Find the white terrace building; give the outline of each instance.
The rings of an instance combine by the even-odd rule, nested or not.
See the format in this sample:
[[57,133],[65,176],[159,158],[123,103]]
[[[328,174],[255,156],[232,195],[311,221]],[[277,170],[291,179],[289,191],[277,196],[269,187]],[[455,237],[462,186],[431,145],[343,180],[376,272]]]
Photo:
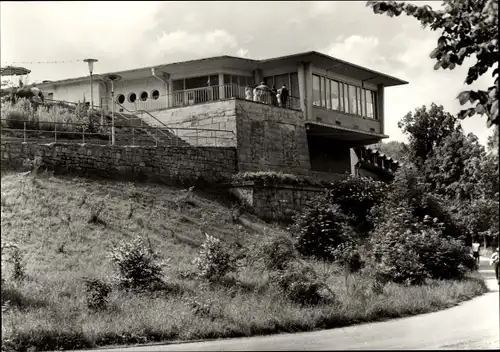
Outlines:
[[[236,135],[240,171],[268,169],[300,173],[324,173],[337,174],[347,172],[355,173],[357,161],[355,148],[375,143],[387,137],[384,133],[384,88],[409,83],[400,79],[343,61],[314,51],[292,55],[262,60],[223,56],[148,67],[114,73],[122,76],[122,80],[115,83],[115,93],[116,111],[138,112],[147,111],[156,118],[147,120],[150,125],[184,126],[227,129],[233,131]],[[89,76],[43,83],[39,85],[47,99],[70,101],[90,101]],[[255,101],[246,99],[245,86],[253,87],[263,81],[270,87],[287,85],[290,96],[285,107],[272,106],[269,101]],[[103,79],[104,75],[94,75],[93,102],[108,112],[111,108],[111,85]],[[386,168],[389,173],[392,169],[389,161]]]

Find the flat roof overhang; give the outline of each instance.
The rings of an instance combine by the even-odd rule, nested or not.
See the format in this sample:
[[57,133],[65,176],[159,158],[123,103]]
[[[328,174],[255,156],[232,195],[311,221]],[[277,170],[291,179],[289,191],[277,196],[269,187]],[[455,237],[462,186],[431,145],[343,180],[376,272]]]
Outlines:
[[338,141],[351,146],[359,146],[376,143],[382,139],[389,138],[387,135],[351,128],[319,122],[305,122],[307,135],[312,137],[317,136]]
[[[189,70],[199,70],[201,65],[205,68],[221,71],[225,68],[229,68],[245,70],[253,70],[257,68],[257,60],[228,56],[220,56],[218,57],[205,58],[180,62],[144,67],[135,69],[118,71],[102,74],[94,74],[93,79],[97,81],[103,79],[104,76],[110,74],[116,74],[121,76],[125,80],[142,79],[146,77],[152,77],[151,69],[155,68],[156,74],[160,76],[162,73],[169,74],[174,74],[183,73]],[[89,75],[86,76],[37,84],[40,87],[47,87],[60,84],[65,84],[85,82],[89,80]]]
[[340,59],[314,51],[311,52],[296,54],[263,60],[260,61],[259,68],[264,69],[270,69],[279,67],[285,65],[299,65],[303,62],[311,62],[316,67],[342,75],[351,77],[362,81],[371,83],[376,85],[380,84],[386,87],[408,84],[408,82],[386,74],[382,73],[357,65],[348,62]]

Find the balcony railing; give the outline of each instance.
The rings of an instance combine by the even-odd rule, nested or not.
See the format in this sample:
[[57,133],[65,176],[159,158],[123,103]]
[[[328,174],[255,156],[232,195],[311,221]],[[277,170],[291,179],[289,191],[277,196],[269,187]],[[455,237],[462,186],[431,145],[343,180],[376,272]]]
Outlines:
[[[127,101],[120,104],[127,109],[134,111],[142,110],[151,111],[177,107],[181,107],[233,98],[259,102],[264,104],[273,105],[289,109],[301,110],[300,101],[298,97],[291,96],[284,102],[279,102],[277,98],[268,91],[260,90],[259,94],[255,95],[252,88],[248,94],[245,87],[234,84],[226,84],[222,85],[176,91],[167,95],[158,95],[144,99],[139,98],[133,102]],[[107,110],[111,110],[111,105],[106,98],[101,98],[101,107]],[[121,108],[117,106],[117,112]]]

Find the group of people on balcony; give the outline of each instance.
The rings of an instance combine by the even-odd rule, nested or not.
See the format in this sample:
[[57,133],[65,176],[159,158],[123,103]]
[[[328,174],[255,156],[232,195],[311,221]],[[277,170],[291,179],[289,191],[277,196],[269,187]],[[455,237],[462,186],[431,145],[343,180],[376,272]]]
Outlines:
[[276,89],[276,87],[274,84],[271,89],[264,83],[266,82],[261,82],[260,85],[256,85],[253,89],[249,86],[245,86],[245,100],[252,100],[256,102],[260,102],[268,104],[271,104],[275,106],[286,107],[289,95],[289,91],[284,83],[280,89]]

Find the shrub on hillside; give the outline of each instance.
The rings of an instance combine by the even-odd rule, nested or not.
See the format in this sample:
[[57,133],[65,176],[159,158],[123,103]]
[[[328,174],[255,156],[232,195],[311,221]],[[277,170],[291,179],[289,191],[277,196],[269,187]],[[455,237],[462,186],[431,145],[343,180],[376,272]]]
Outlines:
[[348,218],[341,210],[340,206],[330,204],[325,196],[320,196],[315,199],[300,213],[294,217],[294,223],[290,229],[295,239],[295,244],[298,251],[303,255],[316,257],[325,260],[335,260],[332,251],[342,243],[346,241],[347,224]]
[[391,212],[393,219],[380,225],[376,228],[370,241],[372,249],[372,265],[377,266],[377,272],[380,276],[397,283],[420,284],[424,282],[425,278],[446,279],[461,279],[467,270],[467,249],[461,241],[443,235],[443,224],[439,223],[438,219],[425,218],[425,223],[420,221],[411,214],[411,209],[399,208]]
[[289,265],[286,269],[273,272],[270,277],[272,281],[286,296],[290,300],[295,303],[306,306],[311,305],[316,305],[322,303],[331,302],[334,298],[333,292],[328,288],[326,284],[320,281],[316,273],[312,267],[301,262],[295,261]]
[[355,273],[361,270],[364,266],[364,262],[362,258],[358,248],[358,244],[351,240],[347,240],[332,250],[332,254],[337,262],[342,265],[347,273]]
[[133,241],[129,242],[123,241],[111,250],[109,255],[112,263],[116,268],[118,273],[117,277],[120,285],[125,288],[144,289],[148,289],[153,287],[162,283],[162,269],[159,263],[157,263],[150,251],[149,247],[142,238],[136,237]]
[[298,254],[290,237],[283,235],[279,235],[269,239],[263,243],[260,249],[260,254],[263,262],[266,269],[270,271],[279,270],[284,270],[288,265],[292,261],[296,259]]
[[397,211],[393,211],[398,208],[404,208],[411,209],[411,223],[415,217],[418,222],[423,222],[425,217],[438,218],[440,222],[444,225],[442,229],[444,236],[460,239],[465,239],[468,233],[467,229],[458,222],[452,215],[450,211],[451,208],[440,198],[430,192],[429,186],[425,181],[423,177],[413,165],[404,165],[396,172],[395,177],[388,190],[387,195],[382,203],[375,205],[370,212],[369,218],[374,225],[374,227],[383,222],[390,223],[393,216],[399,216]]
[[231,252],[227,245],[222,242],[216,237],[206,234],[206,239],[202,245],[198,255],[193,262],[197,269],[197,273],[200,278],[212,281],[216,281],[237,269],[235,256]]
[[332,186],[327,192],[327,198],[329,203],[339,205],[343,213],[349,216],[349,223],[362,237],[366,237],[369,232],[373,229],[373,225],[368,215],[372,207],[381,203],[388,191],[388,185],[383,182],[373,180],[365,177],[349,176],[348,178],[335,181]]
[[87,306],[89,309],[98,311],[106,308],[108,304],[108,296],[111,291],[111,286],[101,280],[93,278],[84,278],[85,290]]

